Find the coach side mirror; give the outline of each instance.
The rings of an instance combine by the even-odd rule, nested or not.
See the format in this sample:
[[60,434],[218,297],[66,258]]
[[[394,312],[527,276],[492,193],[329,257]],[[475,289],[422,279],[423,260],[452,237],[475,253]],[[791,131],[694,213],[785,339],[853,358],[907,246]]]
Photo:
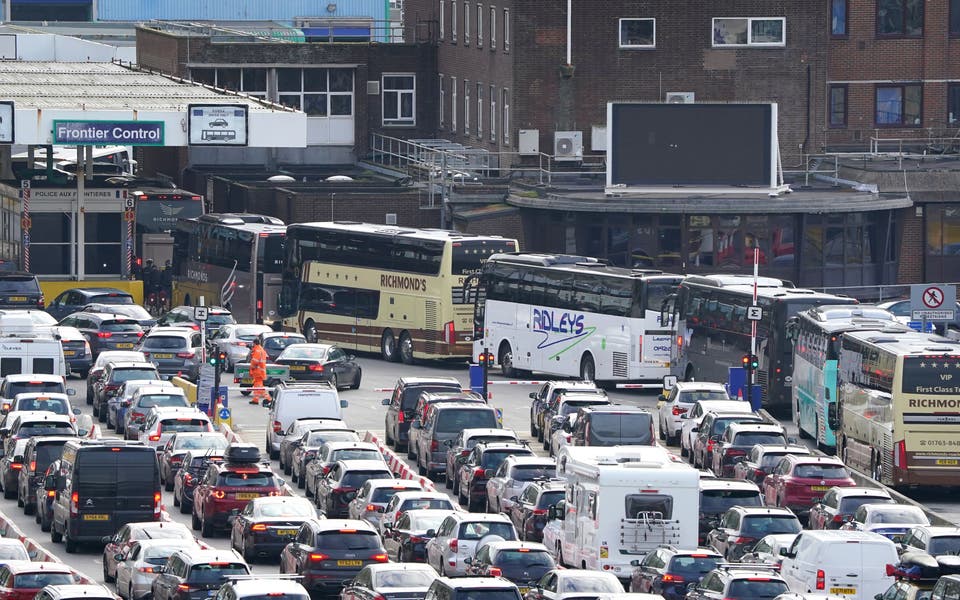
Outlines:
[[837,403],[832,401],[827,403],[827,419],[829,427],[834,430],[838,430],[840,427],[839,417]]

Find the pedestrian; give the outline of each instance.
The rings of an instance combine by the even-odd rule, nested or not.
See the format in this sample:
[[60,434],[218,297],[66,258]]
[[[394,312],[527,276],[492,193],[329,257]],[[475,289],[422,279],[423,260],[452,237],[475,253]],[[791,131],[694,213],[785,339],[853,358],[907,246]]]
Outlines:
[[255,338],[253,342],[253,347],[250,354],[250,365],[249,369],[250,375],[253,381],[253,392],[252,397],[249,403],[255,405],[259,404],[262,397],[266,406],[269,397],[266,393],[264,387],[266,376],[267,354],[260,342],[259,338]]

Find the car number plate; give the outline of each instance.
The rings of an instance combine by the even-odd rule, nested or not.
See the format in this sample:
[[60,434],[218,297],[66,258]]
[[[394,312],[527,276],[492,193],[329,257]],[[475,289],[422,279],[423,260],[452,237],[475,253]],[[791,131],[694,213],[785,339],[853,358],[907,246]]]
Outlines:
[[519,590],[521,595],[524,595],[528,593],[529,591],[529,587],[520,587]]
[[168,359],[173,358],[173,354],[169,353],[155,353],[152,355],[154,358],[161,359]]
[[936,459],[936,465],[945,466],[957,466],[959,464],[957,459]]
[[237,499],[244,500],[248,500],[255,499],[260,497],[260,493],[236,493],[235,496]]
[[857,591],[856,588],[846,587],[831,587],[830,590],[830,594],[837,595],[856,595]]
[[299,530],[295,529],[278,529],[275,533],[279,536],[295,536]]
[[252,385],[253,383],[253,379],[251,378],[240,378],[240,383],[247,385]]
[[88,521],[109,521],[109,514],[84,514],[81,520]]
[[364,564],[362,560],[337,560],[337,566],[348,567],[360,567]]
[[8,297],[8,302],[23,302],[27,301],[27,297],[23,296],[12,296]]
[[830,487],[828,486],[811,486],[811,490],[820,492],[821,491],[826,491],[830,489]]
[[291,371],[305,371],[306,367],[302,365],[291,365],[290,368]]
[[117,348],[130,349],[134,347],[134,343],[119,343],[115,345]]
[[64,350],[63,352],[64,356],[74,356],[76,353],[76,351],[72,350]]

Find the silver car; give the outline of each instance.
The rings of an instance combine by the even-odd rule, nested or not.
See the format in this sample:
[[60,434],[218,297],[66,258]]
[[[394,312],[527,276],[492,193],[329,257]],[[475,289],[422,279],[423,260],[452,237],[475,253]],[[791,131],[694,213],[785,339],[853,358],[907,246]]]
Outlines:
[[365,520],[379,529],[379,523],[389,500],[397,493],[403,491],[423,491],[423,487],[419,482],[406,479],[380,479],[378,480],[368,480],[348,507],[348,518],[361,520]]
[[202,548],[196,540],[178,539],[146,539],[136,541],[123,553],[118,554],[114,557],[117,561],[116,570],[116,586],[118,594],[126,600],[138,600],[150,596],[152,583],[157,576],[159,567],[165,565],[170,555],[179,550],[198,550]]
[[730,399],[723,385],[718,383],[690,381],[692,382],[679,382],[659,396],[658,402],[659,424],[659,437],[669,445],[679,445],[681,433],[684,421],[683,416],[687,414],[696,402],[717,400],[725,401]]
[[195,382],[198,378],[202,356],[201,332],[184,327],[157,327],[153,328],[150,333],[143,337],[137,350],[141,351],[149,362],[154,364],[162,378],[168,379],[174,376],[180,376]]
[[437,530],[436,535],[426,543],[427,563],[435,568],[444,577],[466,575],[468,565],[463,560],[473,557],[479,541],[489,535],[498,536],[506,541],[515,541],[519,539],[512,523],[507,516],[500,514],[489,514],[457,512],[448,516]]
[[233,371],[236,364],[240,362],[246,362],[251,350],[253,341],[261,334],[273,331],[269,326],[256,324],[225,324],[207,338],[207,343],[211,352],[224,352],[226,356],[225,370],[229,372]]
[[556,461],[552,459],[533,456],[511,455],[506,458],[486,484],[487,499],[489,511],[494,513],[505,512],[514,504],[512,499],[518,496],[533,479],[556,477]]

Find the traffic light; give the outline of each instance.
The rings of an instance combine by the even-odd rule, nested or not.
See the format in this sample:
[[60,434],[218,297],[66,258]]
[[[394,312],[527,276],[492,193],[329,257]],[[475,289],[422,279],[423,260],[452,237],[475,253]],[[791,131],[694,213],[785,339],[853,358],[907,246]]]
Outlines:
[[493,353],[489,352],[480,352],[478,359],[478,364],[483,367],[488,368],[495,366],[495,359]]
[[227,356],[225,352],[221,351],[217,355],[218,366],[219,364],[220,368],[224,368],[227,364]]
[[219,355],[211,352],[208,357],[207,361],[210,365],[215,367],[218,365]]
[[742,357],[742,366],[748,371],[756,371],[759,366],[759,360],[757,355],[747,354]]

